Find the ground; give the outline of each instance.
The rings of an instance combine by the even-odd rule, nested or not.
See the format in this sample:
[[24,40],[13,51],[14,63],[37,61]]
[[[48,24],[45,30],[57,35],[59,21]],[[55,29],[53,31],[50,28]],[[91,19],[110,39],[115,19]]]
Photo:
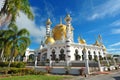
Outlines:
[[[97,73],[93,75],[90,75],[86,77],[82,76],[77,76],[71,79],[68,80],[119,80],[120,80],[120,70],[118,70],[116,71],[103,74],[105,73]],[[69,79],[65,79],[67,80]]]

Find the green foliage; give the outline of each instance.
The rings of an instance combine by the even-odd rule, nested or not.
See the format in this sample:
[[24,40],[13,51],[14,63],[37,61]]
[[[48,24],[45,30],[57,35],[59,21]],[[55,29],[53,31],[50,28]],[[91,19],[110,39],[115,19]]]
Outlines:
[[0,67],[7,67],[8,66],[8,62],[0,62]]
[[[10,67],[23,68],[25,68],[26,64],[25,62],[12,62]],[[0,67],[7,67],[9,63],[10,62],[0,62]]]
[[33,74],[36,75],[45,75],[46,73],[45,72],[37,71],[31,68],[16,68],[10,67],[12,68],[3,67],[5,68],[0,68],[0,73],[5,74],[10,74],[14,75],[12,74],[25,75]]

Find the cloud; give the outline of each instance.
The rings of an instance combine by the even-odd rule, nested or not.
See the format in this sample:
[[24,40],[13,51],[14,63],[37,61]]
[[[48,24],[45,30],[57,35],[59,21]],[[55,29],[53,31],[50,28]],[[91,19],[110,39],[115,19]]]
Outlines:
[[107,16],[115,16],[119,14],[120,14],[120,3],[119,5],[120,1],[120,0],[108,0],[102,4],[95,7],[92,13],[88,18],[88,20],[94,20],[99,18],[103,18]]
[[118,20],[114,21],[114,22],[109,25],[111,26],[115,26],[113,27],[120,26],[120,20]]
[[106,50],[111,51],[120,51],[120,48],[109,48]]
[[[40,43],[40,42],[43,36],[44,38],[45,34],[45,26],[40,26],[36,25],[35,21],[33,21],[27,18],[27,17],[24,13],[20,12],[19,15],[19,17],[17,17],[16,22],[18,26],[19,29],[26,28],[30,33],[31,38],[32,36],[32,41],[36,43]],[[35,14],[33,11],[34,15],[35,15]]]
[[119,42],[109,45],[111,47],[120,46],[120,42]]
[[120,34],[120,29],[112,29],[111,32],[113,34]]
[[45,0],[44,1],[45,6],[45,10],[46,12],[48,17],[50,18],[54,18],[53,11],[54,13],[54,8],[52,4],[49,2]]

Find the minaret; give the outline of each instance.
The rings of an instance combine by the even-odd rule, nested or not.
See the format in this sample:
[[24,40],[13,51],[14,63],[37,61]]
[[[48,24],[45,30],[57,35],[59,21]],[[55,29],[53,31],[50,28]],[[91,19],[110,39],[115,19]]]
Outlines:
[[71,34],[70,36],[71,32],[71,21],[72,19],[68,13],[66,17],[65,16],[66,26],[66,36],[67,38],[65,39],[71,39]]
[[70,35],[71,23],[72,18],[71,18],[69,14],[65,17],[66,25],[66,58],[67,66],[69,66],[70,56],[71,51],[70,47],[71,47],[70,43],[71,43]]
[[52,23],[50,19],[48,17],[48,20],[46,22],[46,37],[50,36],[50,27]]

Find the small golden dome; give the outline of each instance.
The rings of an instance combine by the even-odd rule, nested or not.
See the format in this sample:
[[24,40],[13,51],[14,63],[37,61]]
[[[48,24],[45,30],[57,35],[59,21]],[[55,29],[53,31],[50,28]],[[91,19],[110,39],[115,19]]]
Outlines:
[[103,51],[106,51],[107,50],[105,46],[103,45],[102,44]]
[[68,13],[65,18],[65,21],[71,21],[72,19]]
[[48,25],[52,24],[51,20],[48,18],[46,22],[46,25]]
[[52,31],[54,40],[62,40],[63,37],[66,38],[66,25],[60,24],[58,24],[58,25],[54,27]]
[[52,44],[56,41],[52,38],[53,37],[48,36],[45,41],[46,44],[50,44],[48,43]]
[[100,44],[98,40],[96,40],[95,44],[92,45],[99,46],[100,46]]
[[79,43],[82,44],[86,44],[86,41],[83,39],[79,37],[78,40]]

